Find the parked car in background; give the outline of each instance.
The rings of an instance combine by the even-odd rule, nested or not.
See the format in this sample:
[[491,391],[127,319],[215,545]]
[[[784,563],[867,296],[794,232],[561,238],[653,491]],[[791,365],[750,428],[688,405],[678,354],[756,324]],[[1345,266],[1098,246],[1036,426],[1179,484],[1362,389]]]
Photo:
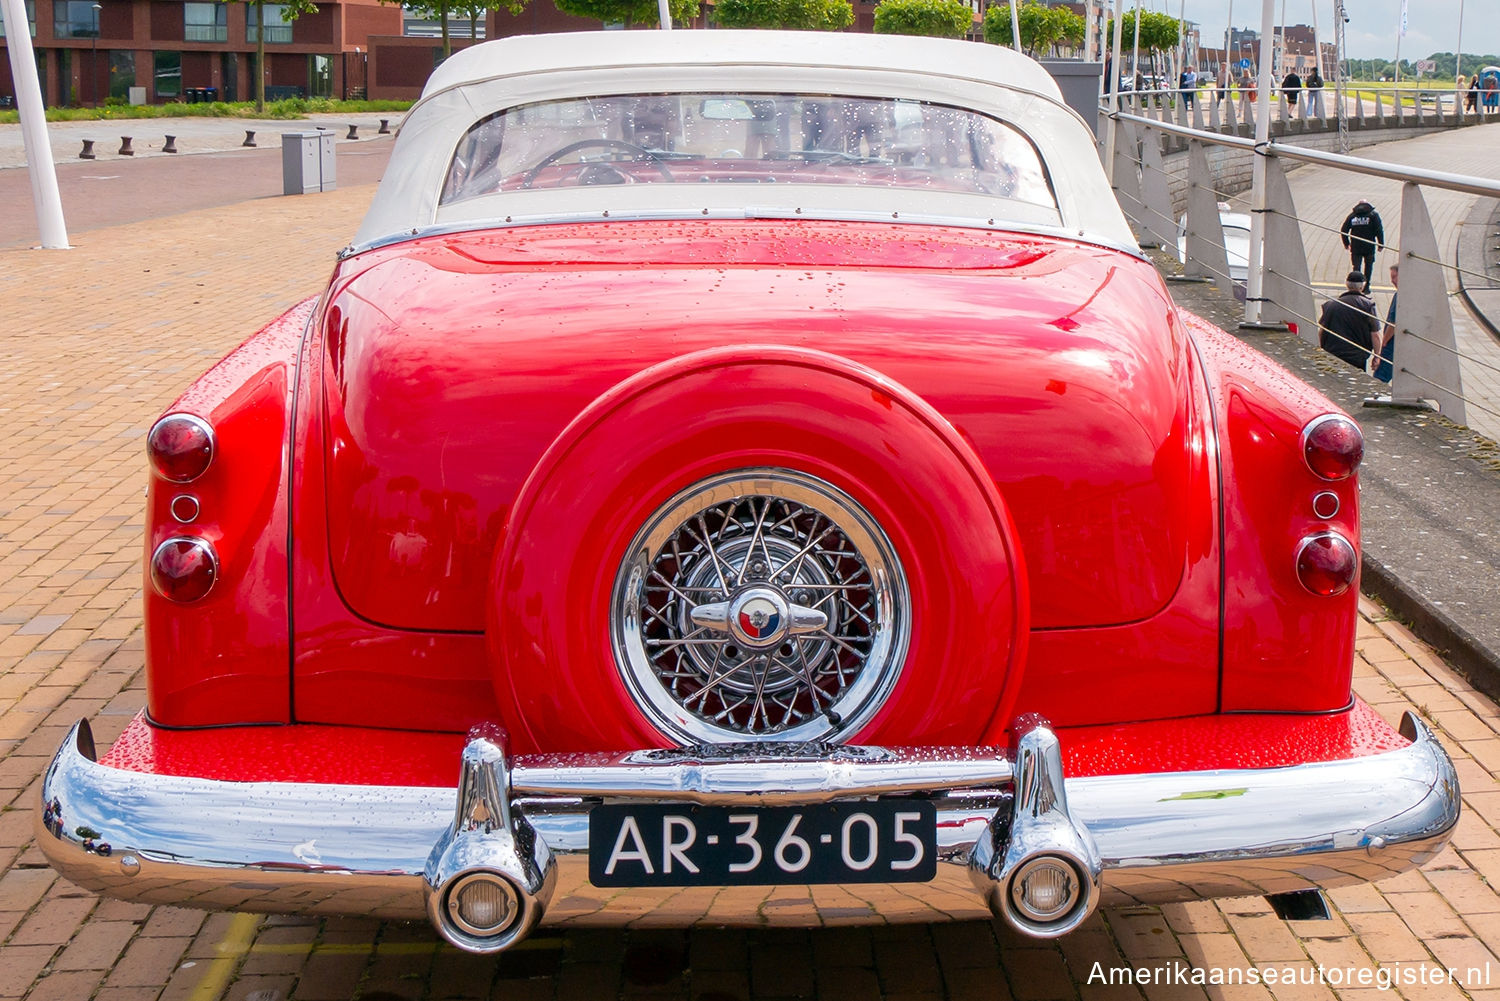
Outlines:
[[[1222,245],[1226,253],[1229,279],[1240,284],[1248,280],[1249,249],[1251,220],[1249,214],[1229,211],[1230,205],[1222,201],[1219,205],[1219,216],[1222,234]],[[1176,246],[1176,258],[1185,264],[1188,259],[1187,242],[1187,216],[1179,217]]]
[[85,720],[67,737],[41,782],[37,838],[49,862],[78,886],[127,900],[256,911],[422,918],[461,949],[498,952],[545,925],[932,921],[995,915],[1029,937],[1065,935],[1101,905],[1309,891],[1403,872],[1439,852],[1458,817],[1453,764],[1415,715],[1394,728],[1351,694],[1359,563],[1359,428],[1329,401],[1212,325],[1177,308],[1110,195],[1089,131],[1039,64],[1001,47],[897,36],[716,31],[603,33],[504,39],[467,48],[439,66],[405,121],[368,214],[323,291],[268,325],[186,390],[149,431],[145,603],[148,708],[102,756]]

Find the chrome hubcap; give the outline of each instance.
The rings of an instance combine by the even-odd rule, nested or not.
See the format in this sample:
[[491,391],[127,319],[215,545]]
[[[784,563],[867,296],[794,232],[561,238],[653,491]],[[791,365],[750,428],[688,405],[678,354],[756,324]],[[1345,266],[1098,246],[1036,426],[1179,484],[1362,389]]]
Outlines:
[[889,540],[860,505],[842,491],[814,477],[784,469],[751,469],[720,475],[698,483],[662,506],[638,533],[617,576],[612,607],[612,631],[617,660],[632,695],[654,723],[685,742],[827,739],[865,724],[889,694],[905,654],[908,625],[907,587]]

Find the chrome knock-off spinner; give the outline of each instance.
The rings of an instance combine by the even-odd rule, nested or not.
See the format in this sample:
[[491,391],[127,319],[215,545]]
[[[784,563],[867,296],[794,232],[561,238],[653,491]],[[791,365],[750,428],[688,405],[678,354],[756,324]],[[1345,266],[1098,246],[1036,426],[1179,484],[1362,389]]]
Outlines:
[[718,475],[688,488],[653,514],[634,539],[617,576],[612,605],[612,636],[621,673],[640,707],[664,730],[685,742],[828,739],[866,723],[891,690],[905,654],[909,624],[909,601],[904,576],[888,538],[861,505],[828,482],[787,469],[751,469]]

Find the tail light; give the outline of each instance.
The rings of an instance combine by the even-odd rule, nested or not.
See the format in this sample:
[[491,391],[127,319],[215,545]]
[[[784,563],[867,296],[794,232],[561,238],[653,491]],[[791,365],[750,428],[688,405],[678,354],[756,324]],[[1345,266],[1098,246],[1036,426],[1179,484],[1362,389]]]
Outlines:
[[1341,535],[1331,532],[1306,537],[1299,547],[1296,558],[1296,570],[1299,581],[1311,593],[1322,596],[1334,596],[1344,593],[1355,581],[1358,571],[1358,557],[1351,543]]
[[1363,436],[1357,425],[1346,416],[1335,414],[1326,414],[1313,419],[1305,426],[1301,434],[1303,455],[1310,470],[1322,480],[1337,481],[1346,479],[1354,474],[1363,458]]
[[213,548],[206,540],[190,537],[174,537],[164,541],[154,551],[149,564],[149,573],[153,585],[160,594],[171,600],[179,602],[191,602],[199,600],[209,593],[218,575],[218,558]]
[[209,424],[196,416],[178,413],[165,416],[156,422],[149,433],[147,442],[148,456],[157,475],[166,480],[176,483],[187,483],[199,477],[207,470],[212,460],[215,448],[214,434]]

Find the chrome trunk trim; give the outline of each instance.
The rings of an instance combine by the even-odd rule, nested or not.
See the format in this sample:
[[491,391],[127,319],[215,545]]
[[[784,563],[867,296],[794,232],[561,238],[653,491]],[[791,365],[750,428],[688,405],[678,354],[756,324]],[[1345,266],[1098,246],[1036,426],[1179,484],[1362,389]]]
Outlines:
[[[754,760],[716,761],[692,750],[606,755],[517,756],[511,764],[509,810],[526,819],[555,862],[555,887],[541,923],[551,926],[641,924],[663,925],[923,921],[990,917],[990,910],[969,877],[972,849],[998,819],[1013,817],[1010,762],[992,749],[803,748],[778,753],[758,744]],[[128,900],[247,911],[422,919],[429,855],[454,825],[456,789],[233,782],[130,772],[97,764],[89,726],[81,722],[69,734],[44,775],[35,817],[37,841],[54,868],[81,887]],[[1069,828],[1093,840],[1099,867],[1099,904],[1151,903],[1334,887],[1382,878],[1420,865],[1441,850],[1458,818],[1459,788],[1451,760],[1425,725],[1408,713],[1401,726],[1411,745],[1378,755],[1280,768],[1084,777],[1055,784],[1057,759],[1041,739],[1023,806],[1052,788],[1065,796]],[[801,887],[599,889],[588,883],[588,813],[594,797],[782,804],[925,790],[938,807],[939,875],[927,884]]]

